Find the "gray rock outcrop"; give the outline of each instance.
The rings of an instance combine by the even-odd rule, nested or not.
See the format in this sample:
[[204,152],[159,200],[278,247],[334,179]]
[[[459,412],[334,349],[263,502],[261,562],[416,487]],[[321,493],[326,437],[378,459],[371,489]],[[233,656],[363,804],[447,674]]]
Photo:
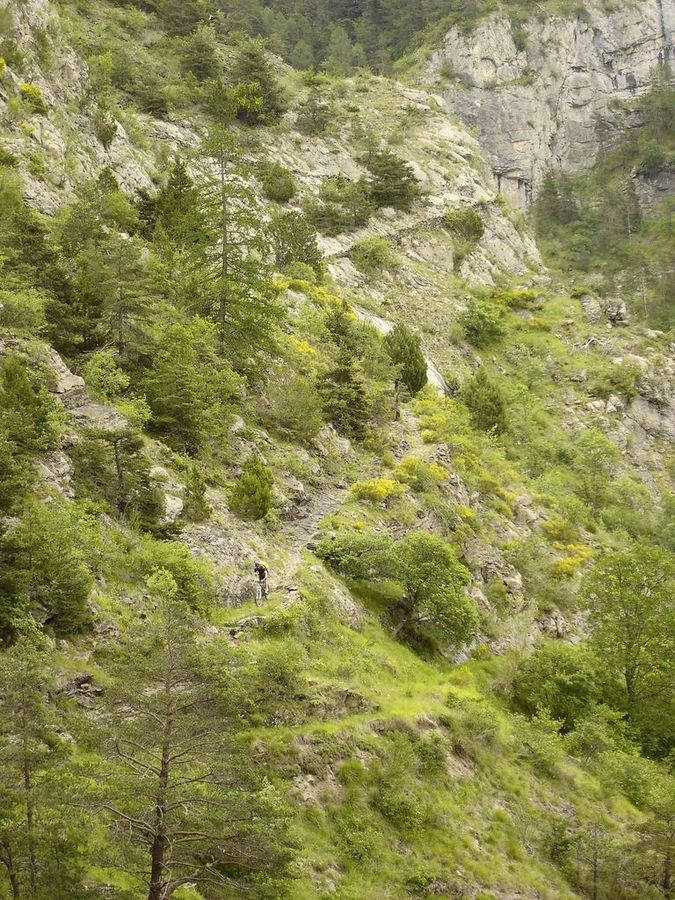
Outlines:
[[490,160],[500,190],[521,206],[526,206],[546,170],[552,167],[575,173],[592,165],[602,145],[609,143],[620,128],[637,124],[621,105],[649,89],[657,65],[672,62],[675,31],[675,0],[646,0],[633,4],[619,4],[610,10],[605,4],[592,0],[579,15],[533,18],[516,29],[509,18],[497,15],[484,20],[469,34],[456,27],[448,32],[440,49],[430,59],[429,76],[445,78],[444,98],[447,108],[480,132],[479,139]]

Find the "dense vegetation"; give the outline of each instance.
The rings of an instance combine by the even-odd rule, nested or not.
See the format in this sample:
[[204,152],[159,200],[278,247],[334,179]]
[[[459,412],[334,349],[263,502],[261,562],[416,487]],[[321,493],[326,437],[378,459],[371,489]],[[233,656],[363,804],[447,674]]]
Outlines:
[[[605,411],[643,397],[665,406],[658,372],[631,361],[629,351],[665,350],[670,334],[646,337],[639,325],[614,329],[626,359],[599,351],[567,279],[585,277],[600,251],[604,282],[582,286],[601,297],[647,259],[656,262],[635,311],[667,328],[666,216],[636,221],[610,190],[606,204],[598,188],[608,170],[622,183],[628,165],[654,175],[671,160],[672,94],[661,84],[645,101],[645,126],[586,179],[548,178],[535,209],[537,228],[561,269],[552,285],[507,281],[480,288],[458,274],[480,247],[490,215],[512,215],[500,202],[447,209],[433,235],[451,264],[441,271],[380,233],[386,223],[425,210],[426,199],[404,140],[423,141],[412,112],[389,141],[344,112],[350,100],[329,77],[307,79],[276,67],[262,44],[231,33],[237,27],[273,38],[292,63],[340,76],[365,63],[385,71],[418,30],[443,13],[469,27],[492,4],[333,4],[223,7],[208,1],[79,2],[60,5],[67,35],[90,64],[87,92],[74,116],[30,82],[1,82],[8,97],[0,137],[0,897],[213,900],[247,895],[272,898],[538,895],[632,900],[671,896],[672,835],[674,502],[665,449],[657,438],[635,448]],[[157,145],[151,182],[135,190],[120,186],[113,154],[68,194],[49,178],[42,125],[76,121],[73,149],[95,138],[108,154],[123,128],[135,150]],[[274,146],[289,134],[299,155],[304,141],[342,152],[355,176],[326,176],[310,191]],[[380,312],[401,318],[384,336],[357,315],[360,291],[405,298]],[[359,291],[332,281],[317,232],[349,242],[341,257]],[[178,111],[200,126],[170,152],[153,130]],[[0,11],[3,56],[14,73],[35,66]],[[271,568],[272,596],[262,609],[254,608],[251,569],[259,558]],[[54,62],[56,34],[43,33],[32,51],[45,72]],[[61,201],[47,216],[24,196],[38,185]],[[429,345],[443,370],[445,397],[430,382]],[[541,637],[547,618],[579,641]],[[52,346],[85,382],[64,379]],[[515,17],[529,5],[507,4]]]

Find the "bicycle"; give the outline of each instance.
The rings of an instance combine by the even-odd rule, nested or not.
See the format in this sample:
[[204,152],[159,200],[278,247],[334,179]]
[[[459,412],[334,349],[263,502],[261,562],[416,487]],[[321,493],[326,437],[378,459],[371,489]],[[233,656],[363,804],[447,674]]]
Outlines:
[[264,582],[258,581],[256,584],[256,605],[258,606],[262,605],[263,599],[267,599],[269,592],[266,580]]

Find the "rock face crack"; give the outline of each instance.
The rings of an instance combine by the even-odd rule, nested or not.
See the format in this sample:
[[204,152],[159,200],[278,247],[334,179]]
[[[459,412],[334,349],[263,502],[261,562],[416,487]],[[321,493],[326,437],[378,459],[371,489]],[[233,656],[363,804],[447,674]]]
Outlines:
[[[536,190],[548,168],[556,167],[573,174],[591,166],[601,149],[601,138],[594,125],[600,119],[611,134],[631,125],[630,114],[617,101],[631,101],[649,88],[656,65],[674,61],[675,0],[643,0],[638,11],[630,5],[608,12],[599,0],[589,0],[587,21],[559,16],[526,22],[527,45],[524,51],[516,54],[510,20],[498,14],[482,20],[470,36],[455,28],[448,32],[440,49],[431,58],[427,71],[428,80],[436,81],[448,60],[463,76],[466,87],[454,85],[444,90],[443,97],[447,108],[479,132],[479,140],[497,172],[516,172]],[[527,195],[518,184],[507,180],[502,189],[516,205],[527,205]],[[539,74],[535,82],[528,76],[533,70]]]

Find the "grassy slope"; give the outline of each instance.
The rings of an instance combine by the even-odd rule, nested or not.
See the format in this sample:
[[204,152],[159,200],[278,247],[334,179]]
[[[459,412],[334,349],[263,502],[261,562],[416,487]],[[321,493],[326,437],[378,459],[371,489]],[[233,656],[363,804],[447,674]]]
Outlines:
[[[490,685],[508,674],[510,657],[453,666],[441,658],[424,658],[392,638],[381,622],[382,596],[356,592],[365,610],[363,628],[357,633],[338,621],[327,596],[332,580],[286,531],[271,534],[262,528],[243,531],[242,538],[267,553],[275,570],[297,580],[303,596],[291,609],[280,591],[264,612],[268,621],[246,638],[249,651],[291,647],[299,660],[298,691],[289,693],[290,723],[262,724],[245,735],[253,758],[297,797],[298,880],[290,890],[292,897],[403,898],[434,883],[484,897],[509,895],[565,898],[575,896],[547,855],[547,841],[555,815],[574,811],[582,824],[604,815],[618,831],[640,813],[561,753],[545,763],[531,750],[524,724],[509,713]],[[425,426],[449,416],[426,445],[428,452],[448,443],[451,433],[469,438],[479,461],[467,464],[459,453],[450,467],[478,487],[487,469],[510,494],[538,489],[528,474],[530,437],[549,432],[564,440],[561,411],[571,404],[566,394],[572,389],[576,403],[589,399],[585,389],[563,377],[575,369],[602,369],[608,354],[571,349],[594,331],[582,323],[578,301],[553,293],[531,323],[510,312],[508,337],[486,354],[486,361],[503,383],[522,426],[521,446],[513,440],[507,454],[454,419],[455,406],[430,396],[411,407]],[[402,289],[396,274],[386,288],[391,302],[382,308],[389,317],[409,318],[423,333],[444,371],[469,372],[474,354],[449,337],[467,288],[460,280],[428,263],[406,259],[406,268],[432,281],[433,290]],[[331,521],[410,527],[423,501],[407,496],[396,508],[382,511],[349,499]],[[478,513],[486,540],[510,512],[494,485],[484,484]],[[132,575],[120,581],[122,550],[116,580],[110,579],[99,606],[102,617],[124,626],[124,606],[115,598],[123,590],[139,588]],[[105,684],[105,672],[97,670],[87,639],[59,652],[55,662],[65,674],[79,672],[82,659]],[[359,450],[337,472],[352,481],[387,469],[380,455]],[[236,611],[217,610],[214,617],[218,640],[228,627],[255,611],[249,604]],[[271,461],[280,474],[295,455],[295,448],[278,445]],[[618,350],[636,346],[638,331],[611,334]],[[418,424],[411,418],[400,436],[419,449]],[[548,358],[563,375],[562,382],[545,371]],[[318,494],[330,483],[325,470],[314,488]],[[343,698],[347,690],[362,708],[354,712]],[[536,381],[531,378],[532,359],[543,374]],[[225,511],[217,510],[225,527],[234,528]],[[371,280],[363,289],[381,288]],[[572,330],[563,322],[574,317]]]

